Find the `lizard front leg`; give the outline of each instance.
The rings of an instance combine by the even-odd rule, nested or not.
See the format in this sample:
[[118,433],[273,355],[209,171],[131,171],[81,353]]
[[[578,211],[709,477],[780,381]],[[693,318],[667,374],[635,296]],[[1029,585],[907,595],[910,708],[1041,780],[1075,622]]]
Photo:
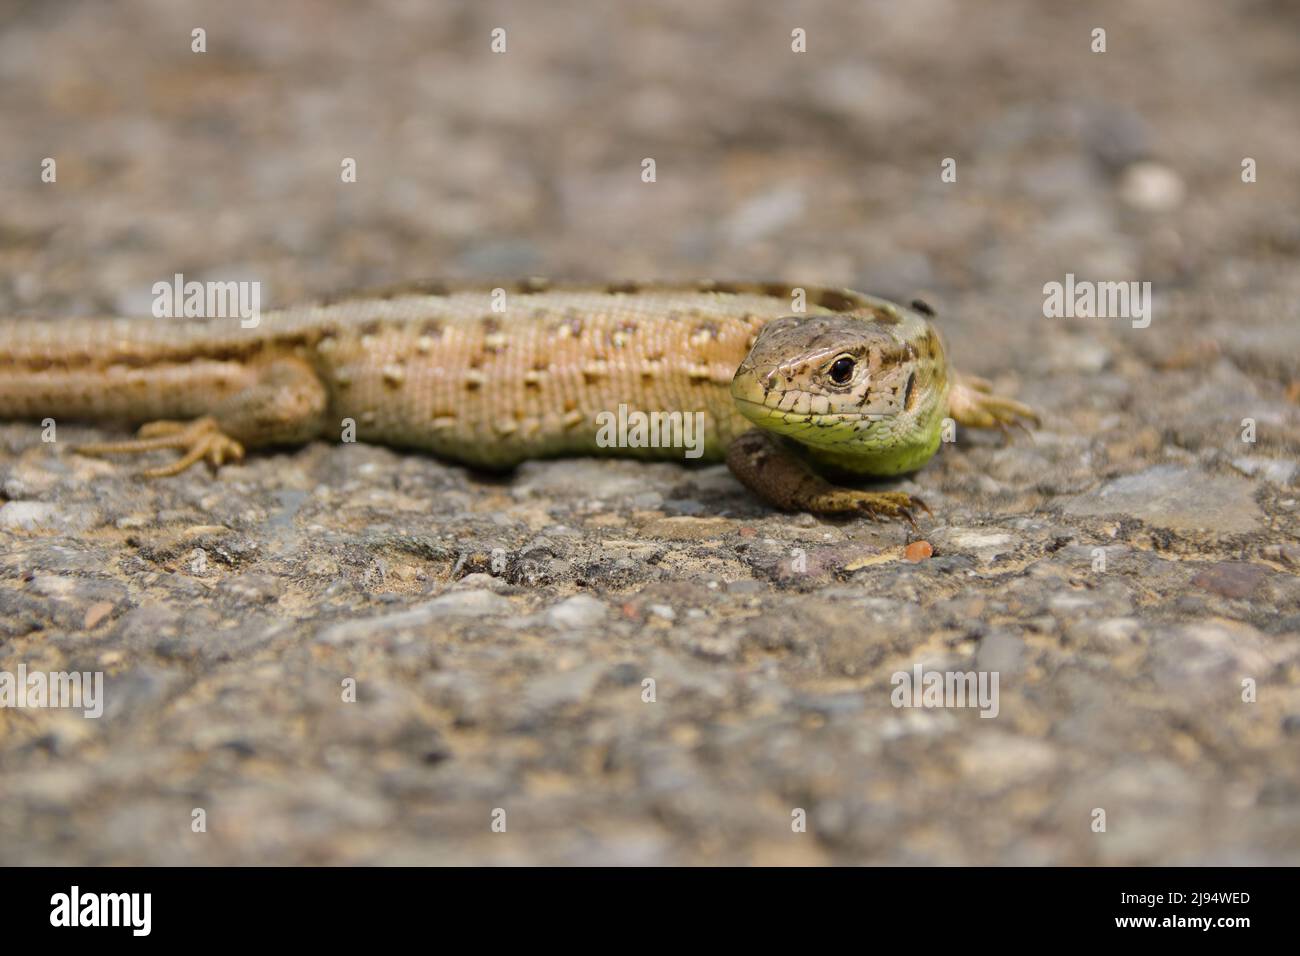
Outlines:
[[765,501],[782,510],[811,512],[817,514],[862,514],[877,518],[901,518],[916,528],[913,512],[920,509],[929,513],[929,508],[916,496],[900,492],[876,492],[838,486],[819,475],[805,462],[767,433],[756,429],[741,434],[729,446],[726,459],[729,468],[739,481]]
[[94,443],[80,446],[75,450],[86,455],[139,454],[171,448],[183,453],[169,465],[143,470],[144,477],[163,477],[178,474],[202,459],[214,467],[242,459],[245,447],[306,442],[320,433],[328,402],[328,392],[310,365],[296,358],[282,358],[247,369],[248,381],[237,391],[215,402],[210,414],[188,421],[159,420],[142,425],[134,440]]

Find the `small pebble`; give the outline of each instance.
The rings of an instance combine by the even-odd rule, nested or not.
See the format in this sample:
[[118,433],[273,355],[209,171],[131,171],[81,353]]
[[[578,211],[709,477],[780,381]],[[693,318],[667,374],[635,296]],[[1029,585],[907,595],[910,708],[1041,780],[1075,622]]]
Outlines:
[[97,626],[113,610],[113,604],[109,602],[98,602],[87,609],[83,622],[84,629],[90,630]]
[[1265,571],[1263,567],[1246,562],[1234,561],[1216,562],[1196,575],[1191,582],[1194,586],[1234,599],[1249,598],[1265,575]]
[[904,555],[906,559],[910,562],[916,563],[927,559],[933,555],[933,548],[929,542],[924,540],[919,540],[911,543],[905,548]]
[[1120,195],[1127,204],[1135,208],[1155,212],[1167,211],[1177,208],[1183,201],[1186,190],[1182,179],[1172,168],[1156,163],[1143,161],[1135,163],[1126,168],[1120,184]]
[[546,621],[553,626],[560,628],[572,628],[595,627],[603,622],[608,610],[605,604],[592,596],[579,594],[569,598],[550,608],[546,613]]

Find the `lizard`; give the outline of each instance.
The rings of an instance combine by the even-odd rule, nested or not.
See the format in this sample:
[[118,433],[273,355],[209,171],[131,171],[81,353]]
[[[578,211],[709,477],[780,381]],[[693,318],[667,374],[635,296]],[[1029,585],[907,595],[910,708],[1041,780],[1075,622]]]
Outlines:
[[148,478],[175,475],[202,460],[215,467],[242,459],[247,448],[297,444],[334,434],[351,421],[356,439],[424,451],[474,468],[502,471],[531,458],[612,453],[662,459],[683,457],[681,447],[602,447],[595,419],[623,404],[646,413],[702,413],[704,460],[725,461],[740,483],[777,509],[907,520],[927,505],[913,494],[859,487],[861,480],[915,472],[936,453],[946,416],[963,426],[1001,429],[1039,420],[1029,406],[993,394],[987,382],[952,371],[928,306],[918,301],[910,307],[848,289],[799,287],[776,283],[555,284],[531,279],[505,285],[455,285],[426,281],[265,312],[253,329],[233,320],[110,318],[0,320],[0,419],[62,418],[140,425],[135,439],[90,443],[74,450],[93,455],[179,451],[170,463],[142,471]]

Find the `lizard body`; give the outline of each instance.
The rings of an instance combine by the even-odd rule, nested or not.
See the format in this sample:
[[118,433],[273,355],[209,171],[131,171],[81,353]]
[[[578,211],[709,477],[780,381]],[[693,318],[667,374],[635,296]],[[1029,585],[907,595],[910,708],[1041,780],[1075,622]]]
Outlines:
[[726,460],[742,481],[774,505],[828,512],[857,510],[906,517],[919,503],[902,494],[837,488],[824,475],[889,475],[917,469],[935,452],[944,415],[984,428],[1033,415],[1027,408],[954,380],[936,332],[921,312],[848,290],[745,284],[558,286],[532,280],[509,286],[458,287],[427,283],[264,313],[253,329],[234,319],[0,320],[0,418],[56,418],[143,423],[139,440],[82,447],[92,453],[180,449],[179,461],[146,474],[172,474],[203,458],[215,464],[242,456],[244,448],[339,436],[345,418],[355,421],[356,439],[424,450],[472,466],[504,469],[531,458],[604,453],[681,459],[682,447],[603,447],[596,418],[624,406],[645,413],[702,413],[705,460]]

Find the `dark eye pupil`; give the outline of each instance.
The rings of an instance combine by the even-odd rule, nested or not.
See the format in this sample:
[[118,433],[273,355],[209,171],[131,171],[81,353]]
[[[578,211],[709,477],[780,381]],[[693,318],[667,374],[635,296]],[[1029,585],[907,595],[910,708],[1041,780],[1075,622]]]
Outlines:
[[833,381],[837,384],[843,384],[847,383],[853,373],[854,365],[853,359],[846,357],[841,357],[834,362],[830,370],[830,374]]

